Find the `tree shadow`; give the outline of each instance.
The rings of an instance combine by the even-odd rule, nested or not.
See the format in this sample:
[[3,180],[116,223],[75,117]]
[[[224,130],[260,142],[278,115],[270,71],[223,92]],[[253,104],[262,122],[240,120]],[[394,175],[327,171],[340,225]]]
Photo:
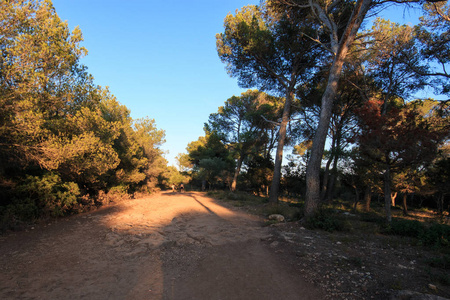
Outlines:
[[[292,286],[285,288],[282,281],[292,282],[299,279],[288,272],[279,279],[273,279],[274,269],[278,274],[283,272],[276,259],[260,242],[258,225],[254,224],[255,238],[248,238],[243,223],[235,224],[229,219],[242,217],[213,200],[195,192],[176,193],[166,192],[155,196],[123,202],[94,212],[63,219],[51,225],[1,238],[0,257],[0,299],[61,299],[65,298],[78,299],[257,299],[298,299]],[[170,216],[170,206],[181,201],[194,201],[186,207],[197,207],[192,211],[176,211]],[[152,203],[158,202],[158,211],[151,211]],[[169,218],[158,218],[158,214],[169,214]],[[136,208],[136,203],[138,208],[149,207],[143,212]],[[130,215],[135,222],[129,222]],[[280,293],[274,298],[274,292]],[[273,286],[273,282],[280,286]]]

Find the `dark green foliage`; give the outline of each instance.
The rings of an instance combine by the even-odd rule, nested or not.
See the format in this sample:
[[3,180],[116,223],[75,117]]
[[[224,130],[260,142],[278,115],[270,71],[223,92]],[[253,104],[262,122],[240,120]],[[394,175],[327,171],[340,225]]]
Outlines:
[[445,255],[441,256],[432,258],[426,260],[427,264],[431,266],[431,267],[444,269],[445,270],[450,270],[450,255]]
[[42,176],[27,176],[25,181],[17,188],[17,196],[19,200],[17,202],[26,202],[29,210],[33,204],[38,217],[42,215],[61,216],[72,210],[77,205],[80,194],[80,191],[77,184],[72,182],[63,182],[57,174],[49,173]]
[[419,238],[423,245],[429,246],[433,246],[438,248],[443,247],[449,247],[450,245],[449,241],[450,239],[450,226],[436,223],[437,224],[432,224],[431,227],[427,228],[422,234]]
[[450,245],[449,241],[450,237],[450,226],[446,225],[440,224],[435,223],[430,226],[426,226],[426,224],[413,220],[393,219],[391,224],[388,225],[383,231],[383,233],[401,236],[417,238],[422,245],[431,247],[442,248],[446,248]]
[[385,222],[385,218],[375,213],[361,213],[360,216],[360,220],[364,222],[367,222],[376,223],[380,225],[384,224]]
[[350,231],[351,227],[350,223],[346,219],[346,218],[342,216],[338,216],[335,210],[331,209],[320,209],[317,213],[310,217],[306,219],[305,226],[310,229],[321,229],[329,232],[340,231]]
[[394,219],[393,219],[390,225],[387,226],[385,232],[388,234],[410,237],[419,237],[425,230],[424,226],[421,222],[412,220]]

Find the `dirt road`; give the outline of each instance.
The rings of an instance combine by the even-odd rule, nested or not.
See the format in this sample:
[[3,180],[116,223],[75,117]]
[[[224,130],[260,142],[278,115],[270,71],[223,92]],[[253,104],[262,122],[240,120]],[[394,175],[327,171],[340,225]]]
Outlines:
[[289,262],[281,260],[269,243],[271,237],[267,227],[262,227],[258,218],[221,205],[200,193],[162,193],[151,197],[127,201],[95,212],[64,219],[23,232],[0,236],[0,299],[246,299],[323,299],[322,291],[303,280]]

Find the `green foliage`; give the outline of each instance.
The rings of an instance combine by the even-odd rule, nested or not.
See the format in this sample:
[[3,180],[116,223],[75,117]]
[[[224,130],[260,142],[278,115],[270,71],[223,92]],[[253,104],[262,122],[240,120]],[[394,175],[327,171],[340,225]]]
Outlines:
[[310,229],[321,229],[329,232],[340,231],[348,231],[351,229],[351,225],[345,217],[339,216],[337,214],[333,209],[320,209],[316,214],[306,219],[305,226]]
[[25,180],[18,188],[18,195],[22,200],[18,201],[19,203],[23,201],[27,204],[27,211],[31,209],[31,204],[34,204],[37,213],[36,217],[41,214],[53,216],[62,216],[70,212],[77,204],[78,197],[80,196],[80,191],[77,184],[72,182],[63,182],[57,174],[49,173],[42,176],[27,176]]
[[447,247],[447,249],[450,245],[449,240],[450,242],[450,226],[436,223],[437,224],[432,224],[431,227],[430,227],[419,236],[420,241],[425,245],[432,246],[439,248],[443,247],[443,248]]
[[417,238],[422,245],[427,246],[439,248],[446,248],[450,246],[449,239],[450,241],[450,226],[441,224],[434,223],[429,226],[421,222],[413,220],[397,219],[395,218],[383,231],[383,233],[409,237]]
[[442,256],[431,258],[426,260],[427,264],[431,266],[431,267],[444,269],[445,270],[450,270],[450,255],[442,255]]
[[87,52],[80,44],[83,35],[77,27],[70,33],[67,23],[60,20],[50,1],[39,0],[27,1],[0,1],[0,67],[0,188],[0,210],[3,222],[14,223],[18,220],[30,220],[45,216],[62,216],[91,206],[97,196],[104,198],[105,192],[112,187],[123,186],[125,192],[132,193],[139,190],[154,191],[167,164],[159,148],[164,142],[164,131],[157,129],[154,121],[148,118],[133,120],[128,109],[119,103],[109,91],[94,84],[93,78],[78,61]]
[[415,237],[417,238],[422,235],[425,230],[425,226],[421,222],[413,220],[397,219],[393,219],[391,223],[392,224],[387,225],[385,233],[396,235],[410,237]]
[[230,150],[226,147],[217,134],[217,132],[207,132],[205,136],[200,138],[196,141],[190,143],[187,148],[189,160],[193,167],[192,174],[193,172],[193,179],[209,183],[209,188],[216,184],[220,184],[223,188],[231,182],[231,176],[234,166],[234,162]]

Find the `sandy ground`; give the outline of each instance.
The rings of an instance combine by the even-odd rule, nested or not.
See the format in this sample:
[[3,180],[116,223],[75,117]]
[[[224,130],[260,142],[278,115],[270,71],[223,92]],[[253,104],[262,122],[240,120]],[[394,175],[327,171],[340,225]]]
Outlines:
[[294,266],[280,256],[270,243],[272,237],[269,228],[263,227],[260,219],[218,203],[200,193],[174,193],[168,192],[145,198],[125,201],[92,213],[72,217],[37,226],[27,231],[0,236],[0,299],[259,299],[323,299],[324,291],[304,280]]

